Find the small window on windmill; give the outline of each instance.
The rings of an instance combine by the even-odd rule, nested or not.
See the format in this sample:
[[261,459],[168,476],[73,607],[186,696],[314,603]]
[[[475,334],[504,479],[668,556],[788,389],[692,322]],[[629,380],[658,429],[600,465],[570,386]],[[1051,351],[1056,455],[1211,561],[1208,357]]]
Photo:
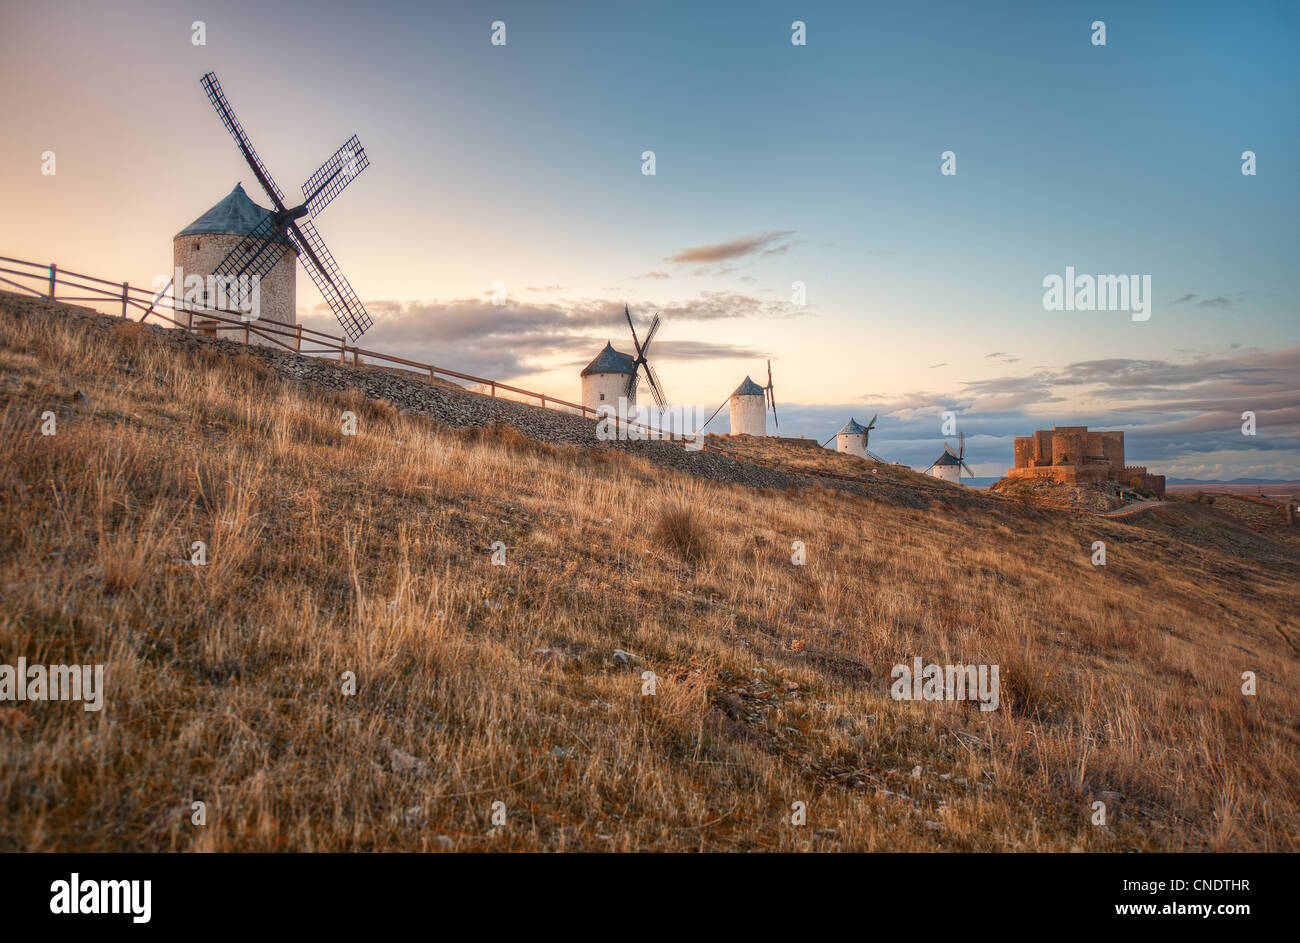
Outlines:
[[606,397],[604,392],[603,394],[603,392],[599,394],[600,401],[604,401]]
[[200,250],[200,242],[197,240],[193,242],[192,247],[193,250]]

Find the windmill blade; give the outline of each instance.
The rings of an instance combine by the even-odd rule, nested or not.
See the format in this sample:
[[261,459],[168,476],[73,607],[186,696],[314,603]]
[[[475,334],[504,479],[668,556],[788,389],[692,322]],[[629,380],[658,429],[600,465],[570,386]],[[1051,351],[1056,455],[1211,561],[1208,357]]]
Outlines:
[[661,323],[660,317],[657,313],[653,318],[645,339],[640,349],[641,355],[644,357],[648,351],[649,346]]
[[824,442],[820,444],[824,448],[833,440],[838,437],[838,433],[834,434]]
[[964,456],[965,435],[964,431],[959,433],[959,450],[957,458],[958,457],[960,461]]
[[357,136],[353,135],[303,184],[302,189],[305,203],[311,216],[315,217],[365,169],[369,166],[369,160]]
[[[666,400],[656,374],[647,362],[643,362],[645,372],[651,388],[652,394],[658,406],[662,407],[666,404]],[[647,346],[650,341],[647,339]]]
[[268,275],[289,249],[289,244],[275,237],[279,234],[272,216],[268,216],[241,240],[214,269],[213,274],[233,278],[247,275],[261,278]]
[[878,416],[878,414],[872,416],[872,419],[866,427],[867,431],[871,431],[875,426]]
[[373,323],[360,300],[343,275],[334,259],[311,222],[307,220],[289,223],[288,234],[300,252],[300,258],[316,286],[343,327],[349,339],[356,341]]
[[641,355],[642,349],[635,330],[632,320],[630,316],[630,312],[627,305],[625,303],[625,317],[631,331],[635,349],[639,358]]
[[283,194],[271,178],[265,166],[257,155],[228,102],[214,73],[210,72],[202,76],[201,83],[214,107],[261,185],[274,204],[277,211],[285,212]]
[[772,380],[771,363],[770,358],[767,362],[768,382],[765,389],[773,414],[774,421],[776,428],[779,428],[779,421],[776,408],[773,383]]
[[625,397],[630,404],[634,400],[636,391],[638,384],[638,376],[635,365],[633,373],[629,375],[625,389]]

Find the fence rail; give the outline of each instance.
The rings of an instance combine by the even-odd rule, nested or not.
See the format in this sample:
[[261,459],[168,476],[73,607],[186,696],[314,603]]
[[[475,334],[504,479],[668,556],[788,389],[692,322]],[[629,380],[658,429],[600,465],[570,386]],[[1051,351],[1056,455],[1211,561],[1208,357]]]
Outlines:
[[[346,364],[349,353],[354,366],[359,366],[363,357],[370,361],[393,364],[427,373],[430,383],[440,376],[484,385],[495,398],[499,390],[538,400],[542,408],[576,411],[584,418],[598,418],[595,410],[544,393],[523,389],[509,384],[348,344],[346,338],[303,327],[271,321],[251,321],[228,309],[203,306],[177,299],[175,288],[169,298],[165,287],[161,293],[60,268],[54,263],[37,263],[0,256],[0,284],[52,301],[87,301],[120,304],[120,317],[126,319],[132,309],[143,312],[137,321],[151,317],[187,331],[232,333],[246,344],[254,336],[300,354],[312,356],[323,354],[337,355],[340,364]],[[657,438],[670,439],[670,432],[613,417],[616,428],[637,428]],[[11,276],[41,285],[43,291],[5,276]],[[60,287],[90,294],[57,294]],[[182,320],[163,313],[164,309],[186,317]],[[112,286],[112,290],[100,289],[98,285]],[[315,346],[304,349],[304,341]]]

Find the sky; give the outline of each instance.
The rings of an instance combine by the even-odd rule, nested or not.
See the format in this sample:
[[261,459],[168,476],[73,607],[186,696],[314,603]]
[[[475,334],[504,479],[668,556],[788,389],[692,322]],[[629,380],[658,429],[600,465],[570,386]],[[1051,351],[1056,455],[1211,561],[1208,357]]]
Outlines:
[[[269,204],[198,84],[212,69],[272,176],[290,194],[354,132],[372,163],[315,223],[376,322],[363,341],[371,348],[577,400],[580,370],[607,341],[631,351],[623,304],[642,326],[657,312],[665,321],[649,355],[671,401],[715,409],[747,375],[763,383],[770,358],[782,434],[826,439],[850,418],[878,417],[869,448],[886,459],[924,468],[943,451],[942,412],[954,411],[975,474],[998,477],[1012,462],[1012,437],[1060,424],[1125,430],[1128,461],[1173,477],[1300,479],[1300,319],[1293,282],[1300,268],[1300,3],[1221,3],[552,3],[90,2],[7,0],[0,6],[0,254],[147,286],[171,269],[172,237],[240,183],[257,202]],[[1045,310],[1044,278],[1074,272],[1150,276],[1152,305],[1147,321],[1123,311]],[[301,270],[297,300],[303,324],[341,333]],[[1255,413],[1255,436],[1242,434],[1244,411]],[[1255,175],[1242,174],[1245,150],[1255,152]],[[492,44],[494,21],[505,23],[505,45]],[[792,44],[794,21],[804,22],[805,45]],[[727,431],[725,408],[710,431]]]

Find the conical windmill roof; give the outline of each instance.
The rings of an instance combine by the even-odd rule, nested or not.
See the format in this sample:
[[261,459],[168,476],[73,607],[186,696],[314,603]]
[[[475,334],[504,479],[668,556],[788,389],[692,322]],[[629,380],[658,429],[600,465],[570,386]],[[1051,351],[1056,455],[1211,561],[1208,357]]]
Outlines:
[[959,466],[961,463],[960,459],[954,454],[949,447],[945,444],[944,452],[933,464],[936,466]]
[[747,375],[744,380],[732,395],[734,396],[745,395],[752,395],[763,396],[764,392],[763,388],[759,386]]
[[[240,184],[236,184],[233,190],[224,198],[192,223],[179,232],[176,236],[184,236],[200,234],[222,234],[247,235],[253,232],[255,228],[273,215],[271,211],[256,204],[247,195]],[[292,244],[282,232],[275,240],[291,246]]]
[[856,421],[852,417],[836,435],[855,434],[867,434],[868,430]]
[[618,351],[613,348],[611,343],[607,342],[604,348],[588,366],[582,370],[580,376],[585,376],[596,373],[623,374],[635,374],[635,361],[632,356]]

